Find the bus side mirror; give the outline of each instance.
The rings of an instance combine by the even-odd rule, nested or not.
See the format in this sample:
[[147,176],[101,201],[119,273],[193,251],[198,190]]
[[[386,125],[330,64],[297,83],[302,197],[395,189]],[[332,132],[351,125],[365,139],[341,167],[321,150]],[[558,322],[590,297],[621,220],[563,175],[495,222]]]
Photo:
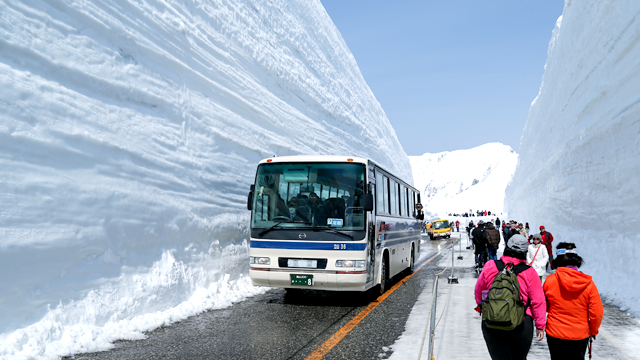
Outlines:
[[373,211],[374,207],[373,206],[373,194],[369,193],[365,194],[364,193],[363,204],[364,211]]
[[248,210],[252,210],[253,208],[253,202],[254,190],[255,186],[253,185],[250,186],[250,191],[248,195],[247,204],[247,208]]

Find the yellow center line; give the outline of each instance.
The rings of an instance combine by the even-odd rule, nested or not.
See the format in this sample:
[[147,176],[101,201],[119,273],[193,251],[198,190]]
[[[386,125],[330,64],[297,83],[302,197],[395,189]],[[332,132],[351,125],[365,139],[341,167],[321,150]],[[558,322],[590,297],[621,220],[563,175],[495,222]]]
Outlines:
[[400,286],[426,265],[432,261],[445,250],[452,246],[455,243],[451,243],[430,258],[421,265],[411,274],[401,280],[371,303],[321,345],[321,346],[308,356],[304,360],[320,360],[334,347],[358,324],[375,308]]

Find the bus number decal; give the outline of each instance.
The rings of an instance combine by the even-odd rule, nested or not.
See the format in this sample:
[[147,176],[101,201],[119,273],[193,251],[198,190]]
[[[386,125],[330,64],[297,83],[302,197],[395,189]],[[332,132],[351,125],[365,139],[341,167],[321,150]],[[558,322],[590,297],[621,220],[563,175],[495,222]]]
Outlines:
[[346,250],[347,247],[346,244],[334,244],[334,250]]

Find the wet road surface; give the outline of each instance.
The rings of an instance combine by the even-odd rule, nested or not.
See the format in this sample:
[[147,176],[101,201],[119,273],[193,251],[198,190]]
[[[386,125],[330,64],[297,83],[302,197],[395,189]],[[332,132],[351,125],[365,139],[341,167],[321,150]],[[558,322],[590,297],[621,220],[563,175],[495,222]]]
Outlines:
[[[315,291],[311,290],[293,291],[275,289],[262,295],[255,296],[226,309],[209,311],[182,321],[147,333],[148,339],[136,341],[117,341],[111,351],[76,355],[74,359],[304,359],[309,355],[371,303],[376,301],[378,294],[376,289],[365,293]],[[402,333],[409,314],[417,298],[426,284],[433,276],[438,259],[435,259],[402,284],[387,298],[378,304],[362,321],[325,355],[322,359],[377,359],[383,348],[392,345]],[[446,246],[447,241],[430,241],[427,236],[421,251],[423,262]],[[401,281],[404,275],[398,275],[393,282]]]

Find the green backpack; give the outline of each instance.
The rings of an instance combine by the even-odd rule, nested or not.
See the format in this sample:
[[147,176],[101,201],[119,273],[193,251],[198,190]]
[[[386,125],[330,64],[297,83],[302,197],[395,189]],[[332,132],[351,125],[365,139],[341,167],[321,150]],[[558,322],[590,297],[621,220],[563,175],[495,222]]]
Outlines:
[[496,260],[495,263],[498,269],[498,273],[494,279],[486,299],[482,301],[482,319],[488,328],[504,330],[508,331],[513,329],[523,323],[524,319],[526,306],[520,298],[520,286],[517,278],[517,274],[531,267],[524,264],[519,264],[515,266],[511,262],[505,265],[501,260]]

